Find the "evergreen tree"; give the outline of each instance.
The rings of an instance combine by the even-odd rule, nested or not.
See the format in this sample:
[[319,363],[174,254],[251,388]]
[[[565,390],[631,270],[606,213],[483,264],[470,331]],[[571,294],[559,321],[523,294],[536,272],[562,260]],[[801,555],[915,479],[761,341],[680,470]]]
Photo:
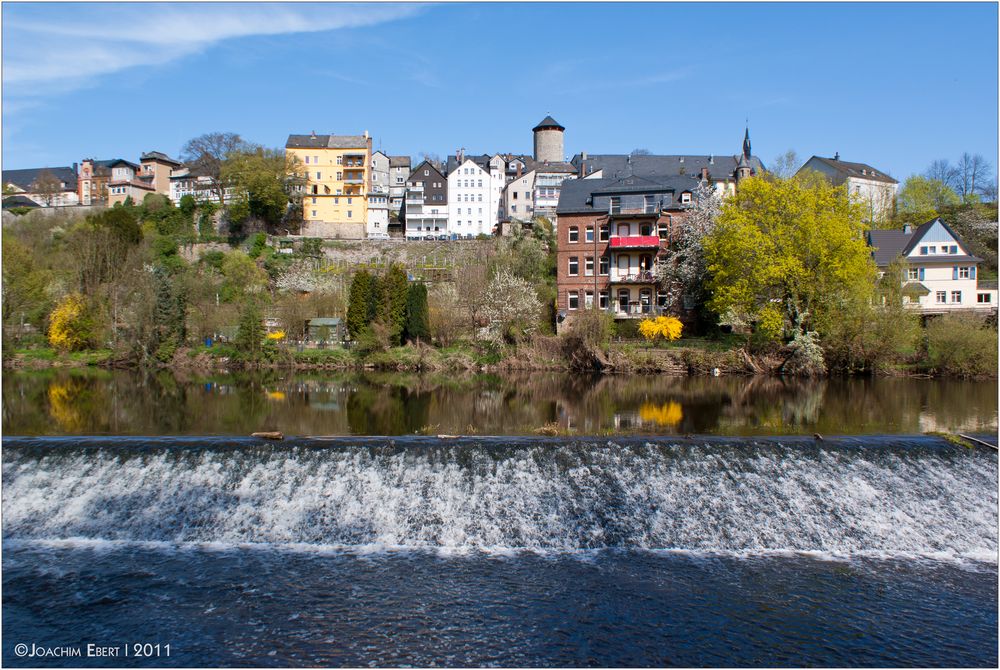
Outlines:
[[348,306],[346,320],[347,329],[352,340],[357,340],[362,331],[366,328],[371,321],[372,306],[375,302],[373,292],[374,277],[365,269],[358,271],[354,276],[349,288]]
[[394,264],[380,281],[381,295],[381,301],[378,312],[378,318],[388,327],[391,346],[397,346],[402,343],[402,338],[407,322],[407,303],[409,287],[407,275],[402,266],[398,264]]
[[249,358],[256,358],[262,352],[265,333],[261,311],[255,300],[251,299],[246,302],[241,314],[239,324],[234,344],[239,352]]
[[429,314],[426,285],[421,282],[410,285],[407,296],[407,306],[406,339],[410,341],[430,341]]

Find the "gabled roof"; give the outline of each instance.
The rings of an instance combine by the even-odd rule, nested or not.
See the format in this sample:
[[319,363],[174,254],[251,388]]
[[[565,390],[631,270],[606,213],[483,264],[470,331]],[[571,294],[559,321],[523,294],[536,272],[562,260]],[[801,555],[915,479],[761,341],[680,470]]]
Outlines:
[[432,161],[426,160],[422,160],[411,172],[406,181],[410,181],[410,177],[419,176],[424,176],[417,174],[426,166],[435,172],[444,179],[444,176],[441,171]]
[[463,159],[460,163],[455,155],[449,155],[446,166],[446,173],[450,175],[463,164],[467,161],[471,161],[484,170],[489,174],[490,168],[490,162],[493,157],[485,153],[481,155],[463,155]]
[[810,161],[815,160],[833,169],[845,177],[851,177],[855,178],[894,184],[898,183],[898,181],[890,177],[880,170],[874,168],[867,164],[855,162],[850,162],[839,159],[839,154],[837,157],[829,158],[817,156],[812,156],[800,170],[805,169]]
[[168,163],[177,166],[183,165],[182,163],[173,159],[161,152],[156,151],[152,151],[141,154],[140,161],[153,160]]
[[3,185],[13,184],[27,192],[31,192],[35,182],[44,172],[48,172],[65,185],[67,191],[77,191],[77,174],[72,167],[63,167],[19,169],[2,171]]
[[411,164],[411,156],[389,156],[389,163],[390,167],[409,167]]
[[551,117],[552,116],[547,115],[541,122],[533,128],[533,132],[544,129],[552,129],[565,130],[565,128]]
[[[629,174],[657,177],[679,176],[683,174],[700,177],[702,168],[707,168],[710,178],[714,181],[725,181],[733,178],[741,156],[733,155],[670,155],[588,154],[585,159],[579,152],[572,158],[571,163],[578,170],[583,167],[585,176],[603,169],[603,177],[623,176]],[[752,155],[749,162],[752,170],[758,174],[764,173],[765,168],[760,159]]]
[[564,181],[561,185],[557,214],[594,212],[593,201],[594,197],[609,196],[619,194],[637,196],[645,193],[653,194],[693,192],[699,183],[699,179],[688,175],[656,178],[632,176],[624,178],[576,179]]
[[124,159],[119,158],[106,161],[102,161],[102,167],[113,168],[119,165],[124,164],[131,167],[136,171],[138,171],[141,169],[140,165],[136,164]]
[[2,201],[2,208],[7,209],[19,207],[23,207],[36,208],[41,206],[38,203],[26,196],[18,194],[10,196],[4,197]]
[[933,263],[948,262],[979,262],[983,260],[968,253],[962,240],[941,218],[936,218],[923,224],[910,232],[903,230],[872,230],[867,233],[867,239],[869,246],[873,247],[873,258],[877,266],[885,267],[892,263],[898,256],[908,256],[920,243],[925,235],[937,222],[950,234],[965,253],[949,255],[935,255],[910,259],[911,262]]
[[342,135],[297,135],[291,134],[286,143],[286,148],[325,148],[348,149],[352,148],[367,149],[368,143],[368,138],[364,136]]

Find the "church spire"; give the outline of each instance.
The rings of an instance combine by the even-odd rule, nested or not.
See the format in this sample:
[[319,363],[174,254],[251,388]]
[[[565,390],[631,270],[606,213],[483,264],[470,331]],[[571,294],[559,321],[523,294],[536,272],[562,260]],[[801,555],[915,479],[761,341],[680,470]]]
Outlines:
[[743,154],[748,162],[751,157],[751,144],[749,136],[749,129],[747,124],[745,133],[745,137],[743,143]]

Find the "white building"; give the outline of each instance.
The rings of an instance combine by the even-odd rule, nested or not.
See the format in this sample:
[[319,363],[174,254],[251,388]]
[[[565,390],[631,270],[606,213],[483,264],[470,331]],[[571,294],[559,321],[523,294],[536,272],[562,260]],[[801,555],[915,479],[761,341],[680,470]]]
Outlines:
[[432,162],[425,160],[412,171],[406,181],[406,193],[401,214],[404,227],[404,233],[407,239],[438,239],[450,237],[449,227],[448,182],[442,173]]
[[449,230],[459,238],[473,238],[479,235],[492,235],[499,221],[500,207],[504,184],[505,160],[499,155],[466,156],[460,149],[455,156],[450,156],[448,162]]
[[389,156],[389,177],[390,209],[398,214],[402,208],[406,189],[406,181],[411,171],[411,158],[408,156]]
[[[213,178],[188,167],[182,167],[172,171],[169,180],[169,197],[175,205],[179,204],[182,197],[189,194],[198,202],[218,202],[218,197],[214,188],[215,182]],[[233,202],[237,199],[237,190],[228,186],[224,191],[224,200],[227,205]]]
[[73,167],[4,170],[2,174],[4,196],[20,195],[43,207],[57,207],[72,206],[80,204],[78,192],[78,179],[75,163]]
[[883,171],[874,168],[867,164],[843,161],[837,152],[833,158],[813,156],[799,169],[798,174],[808,171],[814,171],[823,175],[835,185],[846,185],[848,193],[854,201],[863,203],[865,207],[865,217],[867,221],[882,221],[892,216],[898,186],[898,182]]
[[980,282],[978,275],[978,267],[982,259],[973,256],[954,232],[939,217],[914,229],[907,225],[901,230],[872,230],[867,233],[868,244],[873,247],[873,257],[877,265],[883,272],[900,256],[905,260],[905,276],[900,278],[904,289],[904,302],[926,314],[938,314],[959,310],[993,311],[997,306],[996,281]]
[[534,206],[535,172],[531,170],[523,174],[519,166],[513,178],[507,185],[504,190],[502,202],[503,213],[506,220],[529,221],[533,218]]

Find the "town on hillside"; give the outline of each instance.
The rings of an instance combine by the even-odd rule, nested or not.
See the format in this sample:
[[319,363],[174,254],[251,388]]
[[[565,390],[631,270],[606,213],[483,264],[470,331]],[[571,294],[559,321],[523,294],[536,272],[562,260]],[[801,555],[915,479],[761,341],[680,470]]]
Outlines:
[[[671,242],[677,240],[703,186],[724,199],[735,195],[746,178],[768,174],[766,165],[753,153],[748,127],[738,152],[695,155],[654,155],[641,149],[625,154],[564,154],[564,127],[549,114],[532,128],[533,154],[469,154],[461,147],[444,159],[428,155],[418,160],[373,149],[372,135],[289,134],[284,157],[297,176],[285,186],[293,194],[286,207],[296,211],[282,232],[285,245],[296,239],[407,241],[457,241],[507,235],[543,219],[552,223],[557,249],[557,311],[560,324],[576,310],[598,307],[623,320],[666,314],[674,301],[657,269]],[[896,212],[899,183],[879,167],[835,154],[830,157],[813,155],[798,168],[798,174],[812,172],[845,189],[871,227],[865,237],[881,272],[899,257],[905,259],[904,302],[925,315],[953,311],[996,311],[997,285],[995,277],[984,278],[979,266],[983,262],[948,224],[937,217],[888,229]],[[233,203],[246,196],[238,184],[219,172],[226,147],[219,143],[188,146],[186,163],[158,151],[143,153],[138,160],[86,158],[72,166],[3,170],[4,210],[22,213],[37,208],[88,209],[143,202],[150,193],[165,196],[176,206],[188,195],[197,202]],[[222,133],[204,138],[226,139]]]

